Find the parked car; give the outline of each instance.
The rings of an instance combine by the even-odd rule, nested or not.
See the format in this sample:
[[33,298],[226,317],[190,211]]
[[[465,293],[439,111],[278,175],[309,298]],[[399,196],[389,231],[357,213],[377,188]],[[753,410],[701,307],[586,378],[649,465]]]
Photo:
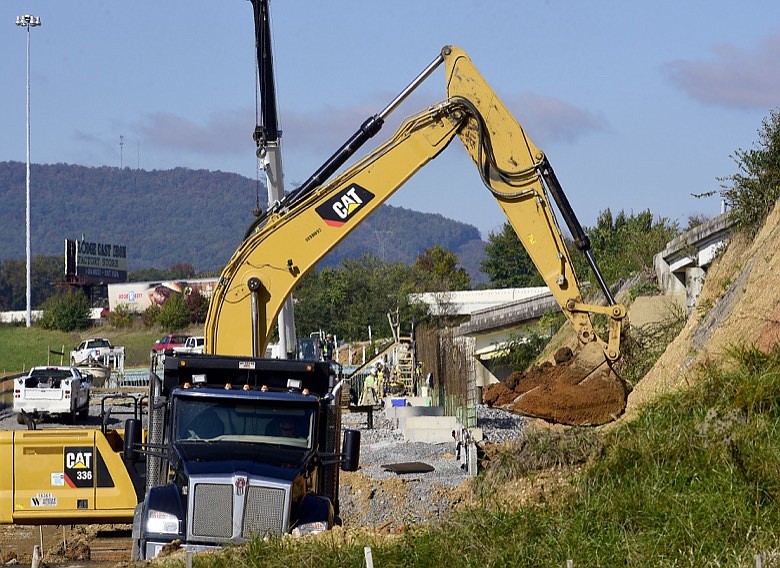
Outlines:
[[113,346],[108,339],[100,338],[92,338],[82,341],[70,354],[71,366],[78,366],[90,362],[90,360],[98,361],[107,365],[119,358],[124,356],[124,346]]
[[23,423],[22,411],[37,418],[42,415],[59,414],[65,414],[73,423],[79,417],[86,418],[88,413],[91,377],[83,375],[76,367],[60,366],[41,366],[32,368],[28,375],[15,379],[14,383],[13,408],[17,415],[18,422]]
[[164,336],[159,340],[155,344],[151,349],[152,353],[159,353],[172,354],[174,349],[178,347],[183,347],[187,339],[192,336],[185,334],[170,334]]
[[205,340],[203,336],[189,336],[182,347],[176,347],[172,350],[177,354],[200,354],[204,353],[204,348]]

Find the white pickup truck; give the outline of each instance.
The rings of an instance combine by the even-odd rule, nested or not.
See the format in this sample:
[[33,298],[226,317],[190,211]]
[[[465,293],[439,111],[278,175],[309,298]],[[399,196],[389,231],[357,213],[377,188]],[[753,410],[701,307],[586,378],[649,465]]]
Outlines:
[[173,350],[175,354],[194,354],[192,353],[200,354],[204,353],[204,336],[189,336],[185,341],[184,345],[180,347],[174,347]]
[[75,422],[77,417],[86,418],[89,410],[90,390],[91,377],[85,376],[75,367],[59,366],[41,366],[32,368],[28,375],[18,378],[14,380],[13,409],[17,414],[18,423],[24,423],[22,411],[36,418],[45,415],[62,414],[67,416],[71,422]]
[[76,349],[71,352],[70,357],[71,365],[74,366],[90,363],[92,361],[96,361],[113,368],[120,366],[117,361],[124,360],[124,346],[113,346],[108,339],[100,338],[91,338],[82,341]]

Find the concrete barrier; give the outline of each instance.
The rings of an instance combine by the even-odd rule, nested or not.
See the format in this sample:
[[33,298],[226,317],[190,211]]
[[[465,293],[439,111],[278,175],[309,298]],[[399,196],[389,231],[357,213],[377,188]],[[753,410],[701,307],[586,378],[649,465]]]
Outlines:
[[452,436],[452,430],[460,430],[460,426],[456,418],[452,416],[410,416],[405,419],[404,437],[406,441],[417,442],[427,442],[432,443],[455,442]]
[[430,416],[439,416],[443,415],[443,407],[433,406],[404,406],[400,407],[394,406],[385,406],[384,411],[385,417],[390,420],[396,420],[401,417],[427,415]]

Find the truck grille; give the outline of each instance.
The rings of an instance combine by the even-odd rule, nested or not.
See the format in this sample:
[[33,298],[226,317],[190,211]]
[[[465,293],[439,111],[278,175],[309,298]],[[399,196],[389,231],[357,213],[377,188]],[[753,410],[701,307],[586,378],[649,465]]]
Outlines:
[[283,525],[285,494],[283,490],[257,486],[250,486],[247,497],[243,519],[242,538],[249,539],[254,534],[266,535],[271,534],[281,534]]
[[217,479],[212,477],[207,480],[190,480],[192,499],[190,513],[190,535],[195,539],[210,542],[238,542],[250,539],[254,534],[269,535],[279,535],[285,533],[288,514],[287,500],[289,485],[282,485],[277,482],[262,484],[256,479],[247,479],[247,488],[237,491],[235,478]]
[[201,536],[230,539],[233,533],[232,527],[233,511],[232,486],[223,484],[201,483],[195,486],[194,503],[194,513],[192,531],[195,536]]

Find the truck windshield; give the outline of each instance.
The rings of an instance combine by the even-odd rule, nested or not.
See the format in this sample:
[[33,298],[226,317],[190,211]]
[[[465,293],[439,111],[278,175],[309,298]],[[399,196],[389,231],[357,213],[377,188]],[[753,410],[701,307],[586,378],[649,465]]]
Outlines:
[[173,417],[174,439],[179,442],[202,441],[232,441],[250,443],[269,443],[311,450],[314,413],[312,408],[286,405],[282,407],[268,405],[256,400],[248,401],[226,398],[203,400],[181,396],[175,399],[173,407]]

